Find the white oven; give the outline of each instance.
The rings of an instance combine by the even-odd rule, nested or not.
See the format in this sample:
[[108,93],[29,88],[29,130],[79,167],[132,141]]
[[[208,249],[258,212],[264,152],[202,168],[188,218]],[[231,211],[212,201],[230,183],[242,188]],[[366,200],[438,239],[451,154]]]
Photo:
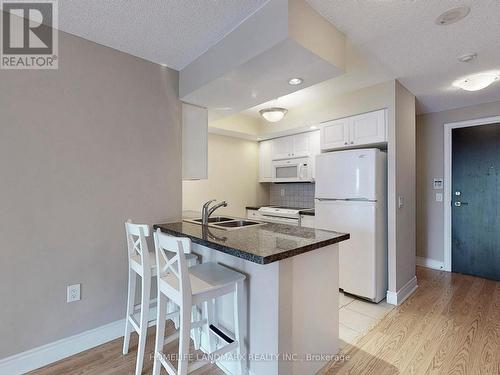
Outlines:
[[302,158],[279,160],[272,162],[273,172],[273,182],[312,182],[312,169],[313,167],[311,158],[307,157]]

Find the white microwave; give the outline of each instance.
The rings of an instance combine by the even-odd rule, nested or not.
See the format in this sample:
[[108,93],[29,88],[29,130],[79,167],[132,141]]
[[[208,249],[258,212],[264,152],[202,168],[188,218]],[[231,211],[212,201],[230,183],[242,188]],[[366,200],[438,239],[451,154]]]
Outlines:
[[310,157],[301,158],[272,161],[273,173],[273,182],[312,182],[312,167],[313,169],[312,160]]

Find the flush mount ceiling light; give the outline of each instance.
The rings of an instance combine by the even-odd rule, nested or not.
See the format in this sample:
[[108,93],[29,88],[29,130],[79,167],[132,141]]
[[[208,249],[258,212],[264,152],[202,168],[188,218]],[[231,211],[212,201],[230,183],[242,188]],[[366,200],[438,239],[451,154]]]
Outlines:
[[453,83],[453,86],[460,88],[467,91],[477,91],[485,88],[489,86],[496,81],[498,81],[500,77],[500,73],[481,73],[473,75],[458,80]]
[[288,111],[287,109],[278,107],[271,107],[273,108],[268,108],[260,110],[259,112],[262,117],[266,120],[270,122],[278,122],[282,120]]
[[288,84],[294,86],[299,85],[303,83],[303,79],[301,78],[291,78],[288,82]]
[[465,18],[470,12],[470,8],[467,6],[461,6],[463,7],[459,7],[451,9],[441,14],[435,21],[436,24],[444,26],[452,24],[457,22]]

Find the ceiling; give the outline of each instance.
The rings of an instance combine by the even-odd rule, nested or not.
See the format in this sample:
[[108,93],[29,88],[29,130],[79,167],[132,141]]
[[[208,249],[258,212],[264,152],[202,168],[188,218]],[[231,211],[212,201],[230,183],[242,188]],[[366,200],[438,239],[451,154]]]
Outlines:
[[[452,82],[468,74],[492,70],[500,71],[500,1],[492,0],[417,0],[411,1],[395,0],[375,1],[363,0],[355,1],[333,0],[307,0],[317,11],[344,32],[354,45],[360,50],[376,59],[385,66],[387,71],[402,82],[409,90],[417,96],[419,112],[431,112],[500,100],[500,83],[496,83],[486,89],[476,92],[468,92],[452,87]],[[463,5],[469,5],[472,11],[466,18],[454,24],[440,27],[434,23],[435,19],[446,10]],[[476,60],[470,63],[459,63],[457,57],[470,52],[475,52],[479,55]]]
[[[353,91],[387,81],[394,78],[392,73],[389,72],[386,67],[381,64],[374,58],[363,53],[347,40],[345,51],[346,56],[345,67],[345,74],[276,99],[259,105],[244,111],[241,113],[255,117],[260,117],[259,110],[269,107],[284,107],[290,110],[301,106],[308,105],[323,101],[327,98],[331,98],[340,94]],[[216,119],[222,116],[220,113],[215,111],[211,111],[209,116],[210,120]]]
[[112,48],[179,70],[183,68],[228,34],[245,19],[267,2],[267,0],[84,0],[59,0],[59,29]]
[[[298,105],[309,98],[336,94],[379,82],[383,79],[398,78],[417,98],[420,112],[432,112],[486,102],[500,100],[500,83],[496,83],[486,89],[476,92],[467,92],[451,87],[453,81],[467,74],[500,69],[500,49],[497,44],[500,33],[500,1],[494,0],[360,0],[356,1],[336,0],[307,0],[310,5],[347,35],[350,45],[353,64],[347,67],[346,75],[306,89],[305,93],[297,93],[286,99]],[[182,69],[233,30],[246,18],[265,4],[266,0],[65,0],[59,2],[59,28],[64,31],[151,61],[164,64],[177,70]],[[443,11],[461,5],[471,5],[471,12],[468,17],[458,23],[446,26],[438,26],[433,22]],[[477,52],[478,58],[470,63],[458,63],[457,57],[468,52]],[[255,109],[247,112],[255,114]]]

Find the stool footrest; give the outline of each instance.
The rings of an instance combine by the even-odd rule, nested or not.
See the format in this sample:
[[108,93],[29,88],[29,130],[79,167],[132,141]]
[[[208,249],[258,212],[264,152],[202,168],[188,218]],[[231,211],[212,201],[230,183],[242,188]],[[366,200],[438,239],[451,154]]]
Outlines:
[[210,324],[209,327],[212,332],[221,339],[225,341],[226,343],[230,344],[234,342],[234,340],[227,335],[218,328],[212,324]]

